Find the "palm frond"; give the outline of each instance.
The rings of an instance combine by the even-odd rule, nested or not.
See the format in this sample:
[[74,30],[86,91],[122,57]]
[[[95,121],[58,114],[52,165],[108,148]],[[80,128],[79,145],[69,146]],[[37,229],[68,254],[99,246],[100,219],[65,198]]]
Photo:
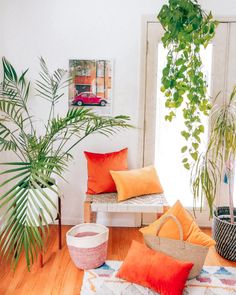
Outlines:
[[18,78],[18,76],[13,66],[8,62],[6,58],[3,58],[2,61],[4,73],[4,79],[1,85],[1,93],[0,91],[1,96],[6,97],[14,102],[20,107],[24,108],[27,111],[26,104],[29,94],[30,82],[26,82],[25,76],[28,71],[28,69],[22,73]]
[[53,74],[50,74],[50,73],[46,64],[45,60],[41,57],[40,60],[41,70],[40,74],[41,80],[37,80],[36,82],[38,95],[44,99],[53,103],[55,105],[64,94],[63,93],[59,93],[63,88],[67,86],[71,79],[66,77],[67,73],[67,71],[60,69],[55,70]]
[[16,152],[18,146],[14,136],[13,135],[11,130],[7,127],[4,124],[0,123],[0,151],[11,151],[11,150]]
[[208,203],[210,211],[210,218],[214,217],[213,216],[213,206],[217,191],[217,185],[220,180],[220,171],[214,161],[210,160],[210,156],[202,154],[196,162],[191,172],[191,185],[193,193],[194,199],[194,204],[193,208],[195,209],[199,205],[198,202],[200,202],[200,209],[202,210],[204,200],[206,199]]

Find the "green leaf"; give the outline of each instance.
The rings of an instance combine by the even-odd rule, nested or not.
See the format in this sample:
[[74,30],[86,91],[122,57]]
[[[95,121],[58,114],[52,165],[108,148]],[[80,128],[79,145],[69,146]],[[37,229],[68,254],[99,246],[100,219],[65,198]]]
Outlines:
[[176,63],[175,61],[176,66],[179,66],[183,64],[184,62],[185,61],[181,58],[177,59]]
[[184,167],[188,170],[190,169],[190,164],[188,163],[184,163]]
[[190,133],[186,132],[187,131],[182,131],[181,134],[186,140],[188,140],[190,136]]
[[192,145],[195,150],[197,150],[199,146],[199,144],[194,142],[193,141]]
[[187,146],[185,146],[181,148],[181,153],[183,153],[187,150]]
[[198,152],[197,152],[190,153],[191,157],[195,160],[193,161],[197,161],[198,157]]
[[164,86],[161,86],[160,90],[162,90],[160,91],[164,93],[166,89]]
[[198,128],[200,132],[204,133],[205,129],[203,125],[200,125]]

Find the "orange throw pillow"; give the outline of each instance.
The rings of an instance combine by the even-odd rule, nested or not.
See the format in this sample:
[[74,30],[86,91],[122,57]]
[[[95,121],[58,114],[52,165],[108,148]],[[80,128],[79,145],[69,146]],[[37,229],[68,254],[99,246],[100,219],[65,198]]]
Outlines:
[[128,170],[128,163],[127,158],[128,152],[128,148],[126,148],[116,152],[102,154],[98,153],[84,152],[87,160],[88,174],[88,183],[87,194],[96,194],[105,193],[116,192],[116,187],[114,182],[110,174],[110,170]]
[[149,166],[139,169],[135,169],[127,171],[110,171],[111,174],[116,185],[117,190],[118,194],[118,201],[123,201],[130,198],[148,194],[163,193],[163,190],[158,176],[154,167],[153,166]]
[[[209,247],[215,245],[215,241],[211,237],[206,234],[202,232],[187,210],[183,207],[180,201],[177,201],[164,215],[148,226],[139,230],[144,234],[151,235],[156,235],[156,230],[159,225],[166,214],[167,215],[172,214],[178,219],[182,226],[183,230],[183,239],[191,243]],[[178,228],[176,223],[172,219],[168,219],[161,228],[158,236],[177,240],[180,238]]]
[[183,291],[184,287],[190,271],[193,266],[193,263],[180,261],[166,255],[160,252],[155,251],[149,248],[145,245],[139,243],[135,241],[132,241],[132,244],[124,261],[120,269],[117,274],[117,277],[121,278],[130,282],[138,284],[151,289],[163,295],[181,295]]
[[203,232],[195,222],[193,222],[191,226],[189,231],[189,235],[186,241],[190,243],[199,245],[209,247],[213,246],[216,244],[215,240],[214,240],[208,235]]

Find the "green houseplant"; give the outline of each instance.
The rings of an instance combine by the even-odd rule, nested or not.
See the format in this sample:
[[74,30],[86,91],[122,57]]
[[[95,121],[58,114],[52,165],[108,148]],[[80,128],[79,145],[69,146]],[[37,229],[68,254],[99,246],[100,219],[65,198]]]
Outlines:
[[[200,199],[201,207],[204,199],[206,199],[210,210],[210,217],[213,217],[213,234],[216,241],[216,248],[219,254],[228,259],[236,261],[236,251],[232,246],[236,241],[236,226],[235,222],[236,210],[234,210],[233,199],[233,191],[234,175],[236,152],[236,86],[235,86],[230,96],[229,100],[220,105],[216,104],[213,107],[211,115],[211,129],[210,136],[206,152],[201,155],[195,164],[192,171],[191,181],[195,202]],[[214,205],[217,193],[227,194],[229,206],[227,207],[218,207],[214,212]],[[227,190],[221,191],[222,180],[226,184]]]
[[[223,256],[232,260],[236,260],[236,251],[231,251],[232,243],[236,243],[236,231],[234,222],[236,210],[234,210],[233,201],[233,175],[236,152],[236,103],[235,98],[236,92],[236,88],[234,88],[228,102],[221,105],[212,105],[211,101],[207,94],[207,85],[206,80],[202,71],[201,48],[206,48],[214,36],[218,22],[214,20],[211,13],[206,14],[196,0],[170,0],[162,8],[157,16],[165,31],[162,40],[164,47],[168,49],[167,62],[163,71],[161,91],[164,93],[166,101],[165,105],[171,112],[164,118],[168,121],[172,121],[176,115],[177,109],[181,109],[186,129],[181,132],[187,143],[182,147],[181,152],[185,155],[181,161],[186,169],[191,169],[191,185],[194,197],[194,209],[199,202],[202,210],[204,199],[206,199],[210,210],[210,217],[214,216],[213,221],[213,234],[217,242],[216,249]],[[201,120],[201,114],[208,116],[210,113],[210,121],[211,125],[209,142],[205,153],[199,153],[199,148],[201,141],[201,134],[205,132]],[[222,181],[228,184],[229,207],[218,208],[214,211],[215,199]]]
[[45,135],[39,135],[35,126],[35,118],[30,113],[28,106],[28,99],[30,95],[31,84],[26,79],[27,70],[19,75],[11,64],[3,57],[3,80],[0,86],[0,110],[2,114],[0,121],[0,148],[5,151],[12,152],[17,160],[0,164],[8,168],[0,173],[7,178],[0,185],[1,189],[8,186],[6,190],[0,197],[0,209],[4,209],[4,222],[0,234],[0,250],[1,258],[10,260],[15,269],[22,252],[24,251],[28,269],[34,261],[39,251],[44,250],[44,244],[48,231],[48,218],[52,221],[54,216],[49,208],[56,208],[51,196],[58,193],[57,184],[54,177],[63,178],[63,172],[72,156],[70,151],[89,135],[97,133],[109,136],[121,129],[131,127],[128,116],[102,117],[94,114],[91,110],[83,108],[71,108],[64,117],[55,114],[55,107],[64,94],[63,89],[70,81],[65,70],[59,69],[50,74],[45,62],[41,57],[40,61],[41,69],[40,78],[36,83],[36,89],[37,95],[48,102],[49,110],[49,116],[45,128]]
[[161,90],[164,94],[166,99],[165,104],[170,111],[164,118],[168,121],[172,121],[175,116],[178,109],[181,109],[186,129],[181,132],[187,143],[182,147],[181,151],[185,156],[182,160],[183,164],[186,169],[190,169],[192,161],[197,161],[199,154],[198,148],[201,142],[201,134],[204,133],[204,127],[201,122],[201,114],[208,115],[211,108],[210,98],[207,95],[207,84],[206,79],[202,71],[202,62],[200,52],[201,48],[206,48],[214,36],[217,23],[213,18],[211,13],[207,14],[201,7],[196,0],[169,0],[167,4],[163,5],[158,15],[158,18],[164,30],[164,34],[162,38],[163,46],[168,50],[166,67],[163,69],[162,84]]

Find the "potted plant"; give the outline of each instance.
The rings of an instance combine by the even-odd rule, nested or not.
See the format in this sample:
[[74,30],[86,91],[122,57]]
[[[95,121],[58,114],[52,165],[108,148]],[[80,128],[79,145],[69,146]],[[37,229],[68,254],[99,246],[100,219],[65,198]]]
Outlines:
[[[210,217],[213,217],[213,236],[216,241],[216,251],[222,256],[230,260],[236,261],[236,248],[233,246],[236,242],[236,223],[235,225],[236,210],[233,204],[233,190],[236,149],[236,86],[235,86],[230,96],[229,100],[221,105],[214,105],[211,116],[211,132],[206,152],[200,156],[192,170],[191,183],[193,190],[195,202],[200,199],[202,205],[204,198],[207,200],[210,211]],[[223,193],[228,195],[229,206],[225,207],[217,207],[214,211],[214,203],[216,198],[216,194]],[[226,190],[221,190],[222,181],[228,186]]]
[[[161,90],[164,94],[166,100],[165,105],[171,111],[164,117],[168,121],[172,121],[176,115],[176,111],[181,108],[186,129],[181,132],[187,143],[180,149],[184,156],[182,162],[186,169],[191,169],[191,186],[193,190],[194,198],[194,208],[199,201],[202,209],[204,199],[206,199],[210,210],[210,217],[213,217],[213,235],[216,241],[216,250],[224,257],[232,260],[236,260],[236,250],[232,246],[236,241],[236,231],[234,222],[236,210],[233,205],[233,191],[234,165],[236,153],[236,105],[235,98],[236,90],[235,87],[228,102],[221,105],[214,105],[213,107],[210,99],[207,95],[207,83],[202,70],[202,62],[200,54],[201,47],[206,47],[214,36],[218,22],[214,20],[212,14],[204,12],[196,0],[169,0],[167,4],[163,5],[158,15],[158,18],[164,29],[164,34],[162,38],[163,46],[168,50],[166,67],[163,69],[162,84]],[[205,133],[204,127],[201,122],[201,114],[208,116],[210,113],[211,123],[211,132],[206,152],[201,154],[199,151],[201,140],[201,134]],[[219,207],[214,211],[215,199],[220,187],[222,180],[228,184],[229,207]]]
[[165,97],[165,106],[169,109],[169,113],[165,117],[166,120],[171,122],[176,116],[177,110],[181,110],[185,126],[185,129],[181,133],[187,143],[180,149],[184,156],[182,161],[183,165],[186,169],[190,169],[192,161],[197,161],[199,154],[199,148],[201,141],[201,136],[204,132],[204,127],[201,122],[201,115],[208,116],[211,108],[211,102],[207,94],[207,83],[202,68],[201,49],[206,48],[214,36],[217,24],[217,21],[213,19],[211,12],[207,13],[203,10],[196,0],[169,0],[167,4],[163,5],[157,17],[165,31],[162,40],[163,46],[168,50],[166,66],[163,70],[161,90]]
[[44,242],[48,232],[48,223],[53,220],[58,211],[54,200],[58,198],[58,187],[55,178],[63,178],[63,173],[72,157],[71,150],[75,147],[85,138],[91,134],[97,133],[109,136],[121,129],[130,127],[128,116],[104,117],[94,114],[90,109],[82,108],[71,108],[65,116],[55,115],[55,107],[64,94],[63,89],[70,81],[65,70],[59,69],[50,74],[45,62],[41,57],[40,62],[41,67],[40,78],[36,83],[36,91],[38,96],[48,102],[49,110],[49,115],[43,135],[39,135],[36,127],[35,120],[28,107],[28,99],[31,93],[31,84],[26,79],[27,70],[20,75],[17,74],[15,68],[3,57],[3,80],[0,86],[0,110],[2,114],[0,121],[0,149],[13,153],[16,160],[0,164],[8,168],[0,173],[6,179],[0,184],[0,188],[7,188],[0,198],[0,209],[4,209],[3,217],[4,221],[0,234],[0,253],[2,258],[9,259],[15,269],[22,252],[24,251],[28,269],[38,255],[44,248]]

